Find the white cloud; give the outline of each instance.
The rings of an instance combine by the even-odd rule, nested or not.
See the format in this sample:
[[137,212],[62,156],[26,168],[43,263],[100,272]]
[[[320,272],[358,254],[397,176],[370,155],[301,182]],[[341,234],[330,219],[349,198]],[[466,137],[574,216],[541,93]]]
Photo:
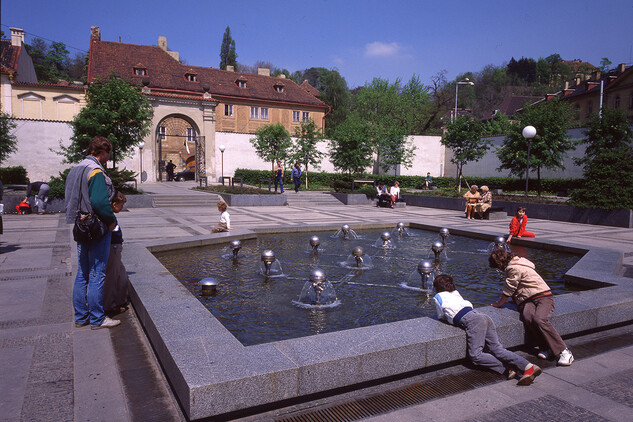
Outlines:
[[365,45],[365,57],[380,57],[395,56],[401,51],[401,47],[397,42],[387,43],[376,41]]

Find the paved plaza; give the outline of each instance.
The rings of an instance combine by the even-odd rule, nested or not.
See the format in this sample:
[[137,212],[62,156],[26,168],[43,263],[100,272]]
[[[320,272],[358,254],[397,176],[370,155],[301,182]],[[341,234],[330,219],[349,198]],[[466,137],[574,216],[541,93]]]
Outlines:
[[[4,232],[0,239],[0,421],[172,421],[185,420],[149,344],[133,309],[116,317],[123,323],[110,331],[74,327],[71,294],[77,262],[76,244],[62,214],[42,215],[4,215]],[[592,344],[612,344],[579,355],[571,368],[563,368],[550,365],[530,388],[519,388],[511,381],[499,381],[453,395],[407,406],[374,416],[372,420],[482,420],[630,420],[633,409],[633,341],[613,342],[614,338],[633,339],[633,326],[623,326],[606,333],[597,333],[568,340],[571,346],[588,351]],[[465,220],[462,212],[416,207],[397,209],[319,203],[319,192],[288,192],[289,207],[230,207],[231,221],[234,228],[281,227],[298,224],[317,225],[416,221],[437,225],[485,226],[490,231],[505,235],[510,218],[490,221]],[[125,241],[124,251],[144,242],[207,234],[220,218],[217,209],[207,201],[206,205],[147,208],[133,208],[118,215]],[[589,225],[530,219],[529,228],[541,238],[623,250],[627,277],[633,276],[633,229]],[[188,190],[193,182],[142,184],[148,194],[190,198],[192,204],[210,194]],[[325,406],[377,393],[389,386],[373,386],[371,390],[319,399],[317,406]],[[246,416],[246,420],[270,420],[287,417],[302,408],[294,403],[292,409]],[[445,370],[458,372],[466,369],[458,365]]]

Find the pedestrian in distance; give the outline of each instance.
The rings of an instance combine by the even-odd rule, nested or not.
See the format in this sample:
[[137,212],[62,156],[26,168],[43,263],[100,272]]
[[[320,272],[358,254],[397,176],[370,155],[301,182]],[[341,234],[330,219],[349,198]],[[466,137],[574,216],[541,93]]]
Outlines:
[[293,168],[292,169],[291,176],[294,183],[295,188],[295,192],[298,193],[298,192],[301,182],[300,178],[302,174],[300,163],[297,162]]
[[281,161],[277,161],[277,166],[274,173],[274,178],[275,192],[277,192],[277,188],[279,184],[280,189],[280,193],[284,193],[283,185],[283,181],[284,169],[281,163]]

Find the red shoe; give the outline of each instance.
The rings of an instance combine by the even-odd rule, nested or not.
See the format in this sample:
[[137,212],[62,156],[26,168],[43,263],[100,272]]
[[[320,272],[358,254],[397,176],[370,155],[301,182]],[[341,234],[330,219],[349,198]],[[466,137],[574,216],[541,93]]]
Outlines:
[[522,376],[518,382],[518,385],[525,386],[530,385],[534,380],[538,376],[542,373],[542,369],[538,366],[533,364],[528,364]]

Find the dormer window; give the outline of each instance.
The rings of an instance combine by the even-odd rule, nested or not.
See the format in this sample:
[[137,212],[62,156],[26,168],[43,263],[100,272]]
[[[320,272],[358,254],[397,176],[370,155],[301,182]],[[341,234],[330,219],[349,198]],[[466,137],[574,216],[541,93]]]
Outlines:
[[194,82],[198,82],[197,74],[188,72],[189,73],[185,73],[185,78],[187,81]]
[[147,76],[148,74],[147,69],[143,67],[135,67],[134,70],[134,75],[137,76]]
[[279,84],[275,84],[274,87],[275,91],[279,93],[283,93],[285,91],[285,87],[283,85]]
[[234,83],[240,88],[246,88],[247,86],[247,81],[243,79],[239,79]]

